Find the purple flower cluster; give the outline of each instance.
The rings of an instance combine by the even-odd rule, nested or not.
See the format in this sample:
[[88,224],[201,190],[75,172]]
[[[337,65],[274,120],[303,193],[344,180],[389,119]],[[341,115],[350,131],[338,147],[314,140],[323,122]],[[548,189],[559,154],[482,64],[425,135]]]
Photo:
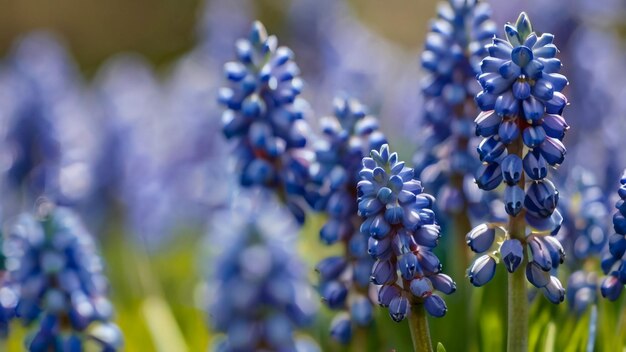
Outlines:
[[308,127],[303,119],[307,108],[307,103],[299,97],[303,86],[293,53],[288,47],[278,47],[276,36],[268,36],[264,26],[258,20],[252,26],[248,39],[242,39],[236,42],[237,61],[227,62],[224,67],[224,72],[230,84],[219,91],[219,102],[226,107],[223,117],[223,133],[227,138],[235,141],[235,152],[241,185],[245,187],[260,186],[276,190],[278,194],[288,205],[294,215],[300,222],[304,222],[304,211],[299,201],[304,195],[311,154],[304,149],[307,141]]
[[437,317],[445,315],[447,308],[445,302],[435,291],[450,295],[457,288],[450,277],[442,273],[442,266],[438,258],[432,251],[437,245],[441,234],[432,209],[434,199],[431,195],[424,193],[421,183],[414,178],[414,170],[398,159],[397,153],[391,153],[386,143],[378,150],[372,150],[370,157],[363,158],[363,166],[359,174],[361,179],[358,184],[358,210],[364,221],[361,226],[361,232],[369,236],[368,251],[376,261],[372,269],[371,280],[375,285],[382,285],[379,290],[379,304],[389,308],[389,313],[393,320],[398,322],[406,318],[412,304],[423,304],[430,315]]
[[456,213],[472,209],[476,218],[484,218],[489,211],[481,202],[482,198],[475,204],[468,206],[473,200],[471,196],[465,194],[467,187],[475,186],[464,179],[471,180],[473,172],[481,165],[474,155],[476,142],[472,132],[472,120],[478,114],[473,98],[479,90],[475,78],[480,72],[480,62],[487,54],[485,46],[496,34],[496,24],[490,20],[491,11],[487,3],[475,1],[450,1],[440,3],[437,18],[431,22],[431,26],[421,58],[422,66],[427,73],[422,82],[422,93],[425,98],[423,119],[427,126],[429,133],[415,157],[417,176],[428,188],[437,190],[441,208],[447,212]]
[[212,263],[209,284],[210,291],[209,304],[210,320],[215,330],[226,334],[225,339],[218,343],[216,351],[253,351],[265,349],[280,351],[293,351],[297,342],[294,334],[297,329],[310,325],[315,316],[317,306],[313,298],[313,292],[306,280],[306,272],[296,253],[294,241],[297,237],[298,227],[288,214],[276,204],[263,197],[256,198],[242,196],[245,200],[229,212],[225,211],[214,214],[220,220],[214,222],[214,227],[209,238],[211,245],[222,249]]
[[[553,42],[554,36],[548,33],[539,36],[534,32],[526,14],[522,13],[515,24],[504,25],[506,40],[497,38],[487,48],[489,55],[481,62],[481,71],[478,80],[483,89],[476,97],[476,102],[482,112],[476,119],[476,134],[484,138],[477,149],[482,165],[475,180],[481,189],[492,190],[505,181],[504,197],[505,209],[512,219],[524,214],[525,223],[531,230],[512,236],[510,232],[517,230],[492,224],[483,224],[471,231],[467,237],[470,248],[477,253],[496,251],[484,254],[477,259],[469,270],[470,282],[479,287],[489,282],[495,273],[496,257],[500,256],[509,272],[514,272],[527,254],[531,254],[526,269],[526,276],[534,286],[541,288],[550,301],[557,303],[563,300],[565,291],[557,277],[549,273],[564,261],[564,248],[554,236],[560,228],[563,218],[557,209],[559,194],[553,183],[547,179],[549,167],[557,167],[564,161],[565,149],[562,141],[568,126],[561,114],[568,101],[561,92],[568,83],[566,77],[558,73],[562,66],[560,60],[556,58],[557,49]],[[496,243],[499,248],[492,248]]]
[[2,311],[13,310],[15,315],[25,326],[32,328],[31,334],[27,336],[26,345],[30,351],[67,350],[83,350],[86,341],[94,341],[101,351],[113,352],[122,347],[122,335],[116,325],[111,322],[113,307],[107,298],[108,282],[103,273],[103,263],[96,251],[95,244],[76,215],[67,208],[53,208],[50,204],[42,203],[39,208],[40,213],[36,217],[29,214],[24,214],[20,216],[9,234],[4,250],[7,257],[7,276],[0,291]]
[[379,129],[377,118],[367,113],[367,108],[356,99],[336,98],[334,102],[334,116],[328,116],[320,119],[322,135],[313,145],[316,158],[310,169],[310,183],[307,198],[314,209],[325,213],[329,218],[320,231],[320,237],[323,242],[330,245],[339,242],[344,243],[344,255],[325,258],[317,265],[316,269],[320,275],[320,290],[325,303],[332,309],[349,311],[349,315],[340,313],[331,331],[332,335],[343,343],[348,343],[352,335],[351,321],[358,326],[368,326],[373,318],[372,302],[369,298],[370,276],[373,261],[367,250],[368,236],[359,231],[361,220],[357,211],[357,185],[362,158],[371,150],[380,148],[386,142],[385,137]]

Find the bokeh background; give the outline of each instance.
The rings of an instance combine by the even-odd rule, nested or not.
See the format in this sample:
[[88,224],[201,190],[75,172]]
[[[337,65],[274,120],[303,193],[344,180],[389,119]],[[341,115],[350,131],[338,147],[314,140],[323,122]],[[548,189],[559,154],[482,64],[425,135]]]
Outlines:
[[[41,78],[42,105],[55,111],[50,121],[58,121],[59,134],[78,128],[59,144],[73,156],[61,163],[68,176],[58,181],[68,204],[78,209],[101,244],[111,283],[111,296],[117,312],[116,319],[125,336],[126,351],[205,351],[216,337],[207,327],[205,278],[211,258],[219,250],[207,234],[212,213],[230,202],[220,189],[231,175],[225,170],[226,143],[219,134],[220,109],[214,101],[222,81],[221,64],[233,57],[233,40],[246,35],[251,21],[259,18],[281,43],[293,48],[307,86],[302,95],[312,104],[311,119],[331,112],[331,97],[344,90],[362,99],[381,120],[383,130],[403,158],[409,159],[419,144],[421,111],[419,54],[437,3],[433,0],[195,0],[21,1],[1,0],[0,23],[0,51],[3,73],[24,61],[32,77]],[[606,192],[614,192],[620,170],[626,166],[626,153],[619,153],[626,130],[626,6],[622,0],[542,0],[510,1],[492,0],[494,18],[500,27],[505,21],[514,21],[521,10],[528,11],[536,30],[554,32],[570,82],[571,107],[565,115],[573,129],[565,141],[571,156],[563,167],[564,171],[581,164],[592,171]],[[448,298],[449,316],[430,321],[434,341],[442,341],[449,351],[476,350],[503,351],[506,327],[505,274],[501,271],[489,288],[476,289],[470,301],[461,295]],[[531,345],[534,350],[583,351],[588,338],[589,311],[577,316],[565,305],[554,307],[538,299],[532,309]],[[626,317],[623,301],[612,304],[600,301],[597,349],[607,351],[625,343]],[[378,312],[376,326],[369,336],[371,350],[410,350],[408,325],[392,323],[385,312]],[[300,253],[311,268],[323,255],[335,251],[319,244],[317,233],[324,219],[311,216],[301,234]],[[10,108],[16,99],[15,79],[4,73],[0,79],[0,117],[7,127],[11,122]],[[345,350],[328,338],[329,312],[322,308],[316,325],[307,332],[326,351]],[[457,321],[454,312],[468,306],[477,325],[470,332]],[[21,351],[23,330],[16,326],[7,347],[9,351]],[[24,205],[7,196],[2,206],[5,220]],[[454,265],[444,246],[440,250],[446,267]],[[476,339],[473,345],[458,337],[471,335]],[[468,285],[466,278],[454,277],[459,285]]]

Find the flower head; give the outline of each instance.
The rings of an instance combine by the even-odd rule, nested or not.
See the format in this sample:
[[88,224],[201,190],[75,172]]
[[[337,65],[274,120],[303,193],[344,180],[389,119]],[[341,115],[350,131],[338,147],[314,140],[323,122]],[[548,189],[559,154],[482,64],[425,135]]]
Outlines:
[[227,335],[221,346],[221,351],[250,351],[264,348],[272,350],[294,350],[294,331],[312,322],[316,308],[311,289],[306,280],[306,272],[296,253],[294,240],[297,236],[298,229],[287,213],[275,204],[264,201],[260,198],[252,200],[228,213],[218,213],[219,219],[209,238],[213,246],[218,247],[222,250],[213,262],[209,286],[211,290],[209,311],[214,329]]
[[111,321],[113,308],[107,297],[108,283],[102,271],[103,264],[96,252],[95,244],[76,215],[67,209],[61,208],[52,209],[47,205],[42,205],[40,214],[36,217],[29,214],[21,215],[10,232],[5,249],[7,257],[8,275],[4,284],[0,291],[0,302],[5,310],[16,304],[16,315],[26,326],[33,327],[33,331],[26,339],[29,350],[47,350],[56,348],[81,350],[88,340],[97,343],[103,351],[115,351],[122,346],[122,336],[119,330]]
[[288,47],[278,47],[276,37],[268,35],[263,25],[257,21],[252,26],[248,39],[242,39],[236,42],[237,61],[225,63],[224,70],[230,86],[220,89],[218,101],[227,108],[223,115],[223,132],[227,139],[236,141],[235,151],[241,185],[245,187],[256,185],[276,189],[283,198],[287,198],[288,205],[298,220],[304,221],[304,212],[296,200],[299,196],[303,196],[310,155],[303,148],[306,144],[307,126],[303,119],[307,104],[299,97],[303,84],[302,80],[298,77],[300,72],[294,60],[294,53]]
[[[386,143],[378,151],[372,150],[370,157],[363,158],[363,166],[360,172],[361,180],[358,184],[358,212],[365,219],[360,228],[362,233],[370,236],[368,243],[368,251],[376,261],[372,269],[371,279],[374,284],[382,286],[379,291],[379,303],[388,308],[393,321],[401,321],[408,314],[410,303],[407,296],[412,297],[411,301],[423,304],[430,314],[437,317],[443,316],[447,309],[445,303],[434,291],[440,291],[446,294],[452,293],[456,288],[450,277],[442,273],[440,261],[432,251],[437,246],[440,233],[432,208],[434,201],[433,197],[424,193],[420,182],[414,179],[414,171],[399,160],[397,153],[391,153]],[[398,272],[401,278],[399,282]]]
[[[556,167],[564,161],[565,149],[561,141],[568,127],[561,114],[567,102],[561,91],[568,83],[566,78],[558,73],[562,64],[556,57],[557,50],[553,42],[554,36],[548,33],[538,36],[533,31],[527,15],[522,13],[515,24],[505,24],[506,40],[495,38],[487,48],[489,55],[481,63],[481,73],[477,78],[483,90],[476,96],[476,102],[481,111],[476,120],[476,135],[484,138],[476,149],[483,164],[476,177],[476,182],[481,189],[492,190],[505,182],[504,199],[505,210],[513,220],[523,213],[525,221],[523,233],[510,233],[522,230],[509,228],[500,224],[487,224],[481,225],[468,234],[468,242],[473,251],[482,254],[469,269],[469,280],[477,286],[484,285],[493,277],[496,263],[500,258],[509,272],[514,272],[522,262],[526,262],[526,275],[529,282],[542,290],[545,296],[554,304],[564,300],[565,291],[557,278],[550,273],[564,261],[564,249],[556,237],[563,220],[558,210],[559,193],[553,183],[547,178],[549,166]],[[486,238],[484,234],[496,229],[496,235],[479,242],[481,246],[472,246],[473,242]]]
[[331,330],[331,336],[343,343],[349,342],[353,330],[351,325],[366,326],[373,320],[373,306],[369,298],[370,276],[373,261],[367,250],[368,236],[359,231],[361,220],[357,212],[357,196],[356,192],[362,158],[373,149],[378,149],[385,141],[385,137],[378,128],[378,122],[375,117],[367,114],[366,108],[355,99],[336,98],[334,102],[335,114],[321,119],[322,136],[314,145],[316,158],[310,169],[311,183],[308,198],[314,209],[325,212],[328,216],[328,220],[321,229],[320,236],[324,243],[329,244],[340,242],[345,246],[344,255],[325,258],[317,265],[316,269],[320,275],[320,289],[324,302],[332,309],[347,310],[350,314],[339,314]]
[[[485,138],[478,147],[479,155],[485,166],[480,170],[476,180],[480,188],[488,190],[495,189],[503,180],[507,185],[505,195],[506,210],[512,216],[517,216],[524,208],[528,223],[543,231],[558,228],[559,215],[554,215],[558,198],[558,193],[551,182],[546,179],[549,165],[555,167],[564,162],[565,150],[562,141],[568,126],[561,114],[568,101],[560,91],[568,84],[566,77],[558,73],[562,64],[556,57],[557,50],[553,42],[554,36],[546,32],[539,37],[534,33],[526,15],[522,13],[515,25],[509,24],[505,25],[506,40],[495,38],[488,48],[489,55],[481,63],[482,73],[477,77],[483,89],[476,97],[476,102],[482,111],[476,119],[476,134]],[[518,184],[522,178],[532,183],[522,190]]]
[[480,73],[480,62],[487,54],[485,46],[497,32],[494,22],[490,20],[491,12],[488,4],[483,2],[451,0],[439,3],[438,18],[432,21],[421,58],[423,68],[427,73],[422,83],[422,93],[425,98],[424,120],[428,126],[428,137],[415,157],[417,177],[430,188],[438,190],[438,196],[442,209],[448,212],[459,212],[468,207],[476,218],[481,218],[490,212],[480,196],[475,203],[467,187],[477,187],[470,182],[463,182],[466,177],[470,180],[474,171],[479,165],[474,155],[475,144],[472,137],[472,120],[476,115],[476,108],[473,99],[479,88],[474,77]]

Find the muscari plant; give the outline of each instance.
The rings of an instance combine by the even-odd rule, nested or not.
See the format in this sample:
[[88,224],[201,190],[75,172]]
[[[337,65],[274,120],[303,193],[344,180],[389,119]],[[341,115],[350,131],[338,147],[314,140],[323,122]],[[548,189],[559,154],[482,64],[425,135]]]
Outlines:
[[496,25],[491,19],[491,10],[487,3],[474,0],[467,1],[449,0],[439,4],[437,18],[431,22],[430,31],[427,35],[424,50],[421,55],[421,63],[426,75],[422,81],[421,91],[425,99],[424,104],[423,119],[429,134],[421,143],[423,147],[419,149],[415,156],[416,176],[424,183],[425,187],[437,194],[439,207],[445,212],[454,216],[454,224],[460,239],[472,228],[468,218],[483,219],[490,213],[484,197],[472,197],[468,188],[473,186],[473,173],[480,164],[475,155],[476,139],[473,135],[473,119],[479,113],[473,98],[480,89],[475,78],[480,72],[480,62],[487,54],[486,46],[496,33]]
[[247,39],[241,39],[236,42],[237,60],[224,64],[225,75],[230,84],[220,89],[218,101],[226,107],[222,117],[224,135],[227,139],[235,141],[234,151],[240,183],[244,187],[258,186],[273,190],[288,207],[299,222],[304,222],[304,196],[311,154],[305,147],[307,140],[308,126],[303,119],[308,105],[303,99],[299,98],[303,85],[292,51],[285,46],[278,47],[276,36],[268,36],[265,27],[257,20],[253,24]]
[[315,159],[310,168],[310,182],[307,193],[308,200],[314,210],[325,213],[328,219],[320,231],[320,238],[326,245],[343,244],[343,254],[325,258],[317,264],[316,269],[320,278],[320,290],[325,303],[330,309],[346,311],[336,316],[331,327],[331,336],[342,343],[349,343],[355,331],[369,326],[373,319],[373,303],[370,299],[370,277],[373,261],[367,250],[368,236],[360,232],[361,219],[357,211],[357,185],[362,158],[371,150],[380,148],[387,140],[379,129],[377,118],[367,113],[367,108],[355,99],[337,97],[334,101],[334,115],[320,118],[322,136],[314,142]]
[[626,169],[620,180],[620,187],[618,191],[619,199],[615,205],[617,210],[613,216],[613,225],[615,233],[610,236],[609,241],[609,249],[604,256],[601,265],[604,272],[607,275],[602,282],[601,289],[602,296],[612,301],[614,301],[618,299],[626,284],[626,267],[624,259],[626,254],[626,173]]
[[235,207],[229,212],[219,212],[210,238],[212,243],[221,243],[222,250],[212,263],[209,284],[211,290],[209,306],[210,320],[215,330],[225,334],[224,338],[215,343],[213,350],[222,352],[251,351],[319,351],[311,341],[295,337],[296,331],[312,323],[318,308],[307,280],[305,268],[297,256],[295,246],[298,230],[298,226],[288,213],[271,200],[261,197],[239,207]]
[[25,341],[25,347],[30,351],[81,351],[90,349],[110,352],[119,350],[123,344],[121,332],[112,321],[113,308],[107,297],[108,283],[103,273],[103,263],[97,252],[95,243],[76,215],[68,208],[56,208],[49,203],[44,202],[39,205],[37,216],[26,213],[19,216],[9,233],[3,248],[6,257],[7,271],[0,293],[2,309],[31,330]]
[[488,223],[479,225],[467,234],[468,245],[475,252],[481,254],[468,269],[469,281],[476,286],[483,286],[494,277],[497,262],[502,261],[510,275],[508,282],[508,351],[525,351],[528,347],[528,300],[526,280],[541,290],[552,303],[564,301],[565,291],[557,277],[551,274],[564,260],[564,249],[555,236],[562,224],[562,217],[557,209],[559,194],[552,182],[547,179],[549,167],[557,167],[564,161],[565,149],[562,141],[568,126],[561,114],[568,101],[561,92],[569,82],[564,76],[558,73],[562,65],[556,57],[557,51],[552,34],[545,33],[540,36],[535,33],[526,14],[522,13],[515,24],[504,25],[506,39],[494,38],[492,44],[487,47],[489,54],[481,63],[481,73],[477,78],[483,90],[475,97],[481,112],[476,119],[476,134],[484,138],[477,149],[483,165],[475,178],[480,189],[493,190],[504,181],[504,207],[509,216],[509,223]]
[[406,166],[398,157],[397,153],[391,153],[388,145],[384,144],[379,150],[372,150],[370,156],[363,158],[358,187],[358,212],[364,219],[360,229],[362,233],[369,235],[368,251],[376,260],[372,269],[371,279],[374,284],[381,285],[378,292],[379,305],[387,308],[392,319],[397,322],[409,317],[414,348],[420,351],[428,351],[432,350],[425,311],[434,317],[441,317],[446,314],[447,306],[436,290],[449,295],[457,289],[453,280],[442,272],[442,266],[437,256],[431,251],[437,246],[440,235],[440,229],[432,209],[435,198],[424,192],[421,183],[414,178],[414,170]]
[[570,272],[567,284],[566,300],[570,308],[574,313],[579,315],[586,311],[588,307],[597,303],[600,280],[597,263],[600,256],[606,249],[609,235],[608,222],[608,216],[609,212],[607,200],[595,178],[589,171],[579,167],[573,169],[570,175],[572,183],[565,185],[564,192],[567,196],[561,199],[559,206],[564,218],[562,227],[557,236],[564,248],[565,252],[569,254],[568,259],[565,263]]

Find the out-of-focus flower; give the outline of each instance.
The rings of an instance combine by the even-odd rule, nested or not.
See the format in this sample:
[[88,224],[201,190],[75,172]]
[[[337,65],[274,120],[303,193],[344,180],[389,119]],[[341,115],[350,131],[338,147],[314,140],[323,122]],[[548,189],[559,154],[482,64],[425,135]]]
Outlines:
[[608,221],[609,210],[607,200],[591,172],[578,166],[570,174],[570,182],[564,186],[566,197],[558,204],[564,216],[563,226],[557,237],[563,245],[565,252],[571,255],[570,259],[566,261],[567,266],[574,272],[570,275],[568,282],[567,298],[568,304],[577,314],[583,313],[589,305],[596,303],[600,284],[598,274],[590,268],[597,266],[596,259],[606,248],[609,236]]
[[[374,284],[382,286],[379,291],[379,304],[389,308],[389,313],[393,320],[398,322],[404,319],[409,312],[411,304],[424,304],[424,308],[433,316],[438,317],[445,315],[447,308],[444,301],[435,291],[450,294],[457,288],[450,277],[442,273],[440,260],[432,251],[437,245],[441,234],[432,209],[434,199],[431,195],[424,193],[421,183],[414,178],[414,170],[405,166],[396,153],[391,153],[386,143],[379,151],[371,150],[371,157],[363,157],[363,166],[359,174],[361,179],[358,184],[358,212],[365,219],[361,226],[361,233],[370,236],[368,243],[368,251],[376,261],[372,269],[371,279]],[[412,298],[410,303],[407,297]],[[398,271],[401,278],[399,282]]]
[[[510,233],[519,230],[493,224],[480,225],[467,235],[470,246],[477,253],[487,252],[477,259],[470,269],[469,274],[470,281],[479,287],[491,279],[495,265],[480,265],[493,262],[499,254],[509,272],[514,272],[524,256],[530,254],[526,270],[528,280],[535,286],[543,289],[544,294],[550,301],[557,303],[563,300],[565,291],[556,277],[549,274],[564,260],[564,249],[554,235],[558,232],[563,219],[557,209],[559,194],[553,183],[546,178],[549,166],[557,167],[564,161],[565,148],[561,141],[569,127],[561,115],[567,101],[561,91],[569,82],[559,72],[562,63],[556,58],[557,48],[553,43],[554,35],[547,33],[537,36],[533,30],[527,15],[522,13],[515,24],[504,25],[506,40],[494,38],[492,44],[486,47],[490,55],[481,62],[481,73],[477,78],[483,89],[476,97],[476,102],[482,112],[476,119],[476,134],[484,138],[477,149],[483,165],[476,176],[476,182],[481,189],[492,190],[505,181],[504,199],[505,209],[512,219],[524,214],[526,227],[530,227],[530,231],[524,229],[523,233]],[[478,250],[470,243],[482,234],[498,230],[498,240]]]
[[254,22],[248,38],[236,42],[237,60],[225,64],[224,71],[230,85],[219,90],[219,102],[226,107],[222,118],[224,135],[235,142],[234,152],[241,185],[245,187],[260,186],[274,190],[287,205],[299,222],[303,222],[305,216],[302,203],[311,155],[304,147],[307,141],[308,127],[303,118],[308,105],[304,100],[299,97],[303,84],[299,77],[299,70],[293,59],[295,54],[286,47],[277,47],[277,40],[275,36],[268,36],[264,27],[260,22]]
[[294,350],[297,343],[294,334],[296,330],[311,323],[317,309],[314,293],[306,279],[306,272],[296,253],[295,240],[297,238],[298,228],[287,212],[266,198],[251,198],[241,194],[241,206],[236,206],[229,212],[224,211],[214,214],[220,220],[215,222],[209,238],[212,246],[221,249],[211,267],[209,286],[211,290],[209,300],[210,321],[216,331],[223,332],[227,336],[218,347],[218,351],[250,351],[263,349],[276,350]]
[[441,209],[449,213],[467,212],[475,219],[484,219],[491,215],[487,194],[483,193],[477,198],[465,194],[475,191],[468,188],[477,187],[473,182],[473,173],[481,165],[475,156],[475,149],[478,142],[473,136],[472,126],[474,118],[478,112],[473,98],[480,89],[475,78],[480,72],[480,62],[487,54],[485,47],[496,33],[495,23],[490,20],[491,12],[488,3],[473,1],[447,1],[439,3],[437,19],[432,21],[421,58],[422,67],[427,73],[422,82],[422,93],[425,99],[424,105],[423,122],[427,127],[424,132],[425,138],[415,156],[416,176],[424,183],[425,187],[437,193]]
[[126,214],[125,220],[130,231],[149,244],[158,244],[175,229],[181,206],[175,202],[173,190],[165,183],[165,172],[172,140],[167,137],[174,130],[168,117],[168,107],[162,87],[148,64],[138,57],[126,55],[113,58],[104,67],[98,75],[96,89],[101,105],[101,115],[108,153],[104,154],[100,166],[106,195],[123,204]]
[[97,179],[95,164],[99,151],[99,141],[93,122],[91,100],[84,90],[80,74],[60,41],[51,34],[37,31],[18,40],[0,71],[0,125],[0,168],[5,186],[5,197],[15,197],[14,201],[5,200],[4,204],[7,211],[16,213],[22,210],[22,200],[30,205],[38,196],[45,195],[59,204],[75,206],[85,204],[93,200]]
[[615,206],[617,210],[613,217],[613,225],[615,232],[609,239],[609,250],[604,256],[602,263],[602,269],[608,276],[604,278],[601,288],[601,292],[604,297],[612,301],[617,300],[626,284],[626,267],[625,263],[626,243],[626,170],[620,180],[620,187],[618,191],[619,199]]
[[311,182],[306,196],[314,210],[327,213],[328,219],[320,231],[321,241],[330,245],[339,242],[345,246],[344,255],[325,258],[318,264],[316,269],[320,275],[320,290],[327,305],[332,309],[349,310],[349,315],[339,314],[331,328],[331,333],[334,338],[344,343],[349,342],[353,331],[352,324],[363,327],[370,324],[373,318],[373,307],[369,298],[370,276],[373,261],[367,250],[368,236],[359,231],[361,220],[357,212],[357,197],[356,190],[362,158],[373,149],[378,149],[386,142],[383,134],[379,131],[377,118],[368,114],[367,109],[357,99],[336,98],[334,102],[334,116],[323,117],[320,122],[322,133],[321,138],[315,142],[313,148],[316,154],[315,162],[310,166]]
[[4,284],[0,291],[0,303],[5,310],[14,307],[17,317],[25,325],[34,329],[27,338],[26,345],[30,351],[59,350],[82,350],[86,341],[93,341],[104,351],[116,351],[122,346],[122,334],[112,321],[113,307],[107,298],[108,282],[103,273],[103,264],[97,252],[96,246],[91,237],[75,214],[66,208],[53,208],[47,203],[41,203],[37,217],[29,214],[22,214],[13,226],[3,249],[7,257],[7,267],[8,273]]

